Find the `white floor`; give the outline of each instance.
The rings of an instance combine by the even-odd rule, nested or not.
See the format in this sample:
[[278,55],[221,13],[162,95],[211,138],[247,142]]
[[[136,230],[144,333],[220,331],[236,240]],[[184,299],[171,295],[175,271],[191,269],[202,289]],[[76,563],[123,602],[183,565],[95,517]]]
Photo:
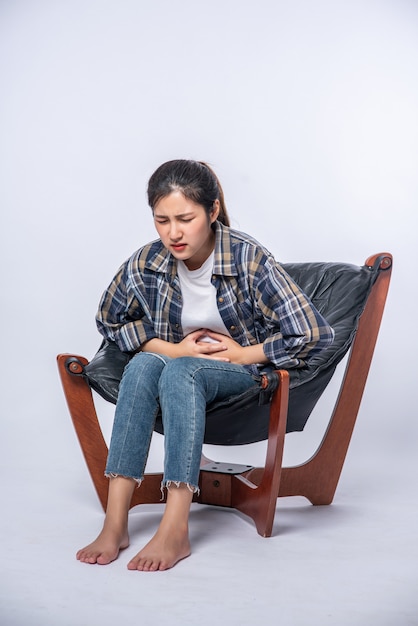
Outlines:
[[[54,416],[44,417],[44,428],[51,431],[47,439],[41,426],[22,443],[27,455],[18,454],[16,429],[10,430],[10,455],[6,453],[7,465],[2,472],[0,623],[5,626],[73,626],[129,624],[206,625],[224,624],[241,625],[276,623],[293,626],[317,624],[399,626],[418,624],[417,577],[417,536],[416,464],[413,444],[403,444],[401,457],[398,444],[383,435],[371,438],[367,421],[374,421],[368,413],[369,401],[361,414],[333,505],[315,508],[302,498],[290,498],[279,500],[273,536],[267,540],[258,536],[251,521],[230,510],[194,505],[191,516],[192,556],[168,572],[150,573],[129,572],[125,563],[151,535],[161,514],[160,505],[138,507],[131,514],[131,546],[110,566],[92,566],[78,563],[74,557],[76,549],[90,541],[101,526],[103,515],[85,467],[63,401],[57,398]],[[306,433],[289,436],[287,456],[293,456]],[[250,462],[263,451],[257,446],[248,450]],[[157,437],[152,455],[156,460],[161,442]],[[239,448],[238,456],[244,456],[244,448]]]
[[[53,0],[0,1],[0,189],[0,267],[4,269],[0,298],[2,355],[0,385],[0,626],[134,626],[160,625],[403,626],[418,624],[417,378],[416,285],[416,225],[418,153],[417,3],[405,0],[297,0],[214,0],[210,3],[124,0],[57,2]],[[118,266],[132,251],[156,236],[145,198],[146,179],[160,162],[181,157],[201,158],[213,164],[223,183],[234,227],[254,235],[282,261],[337,260],[361,264],[368,255],[387,249],[395,255],[393,278],[376,353],[351,446],[333,505],[316,509],[302,499],[279,500],[273,538],[260,539],[250,521],[232,511],[196,506],[191,513],[192,556],[167,572],[151,574],[126,571],[126,561],[148,540],[158,522],[162,507],[150,506],[131,512],[131,547],[108,567],[78,564],[74,552],[95,537],[103,518],[66,409],[54,362],[56,351],[75,350],[91,358],[100,341],[93,321],[100,295]],[[287,437],[285,452],[287,465],[309,457],[326,425],[327,406],[312,417],[305,432]],[[258,464],[263,447],[222,452],[226,460]],[[161,441],[156,438],[150,464],[160,464]]]

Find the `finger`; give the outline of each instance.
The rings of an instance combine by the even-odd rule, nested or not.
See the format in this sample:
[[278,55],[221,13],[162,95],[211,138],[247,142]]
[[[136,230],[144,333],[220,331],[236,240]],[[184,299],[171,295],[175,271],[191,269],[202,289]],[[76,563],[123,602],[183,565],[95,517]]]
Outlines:
[[216,353],[224,351],[228,349],[226,345],[224,344],[217,343],[215,344],[207,344],[206,342],[206,346],[208,346],[208,353]]
[[196,341],[205,334],[207,334],[201,329],[189,333],[186,337],[192,341]]
[[208,336],[216,340],[221,342],[225,340],[226,338],[227,337],[223,334],[215,332],[215,331],[208,330],[204,333]]

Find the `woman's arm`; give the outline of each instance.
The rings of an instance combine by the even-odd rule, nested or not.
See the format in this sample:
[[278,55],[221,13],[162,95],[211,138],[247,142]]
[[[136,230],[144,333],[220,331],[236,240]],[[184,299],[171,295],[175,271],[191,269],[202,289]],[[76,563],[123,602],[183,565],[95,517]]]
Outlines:
[[107,289],[102,296],[96,317],[96,322],[99,332],[107,339],[115,342],[123,352],[133,352],[138,350],[142,344],[156,336],[155,328],[149,320],[149,315],[145,314],[144,308],[132,290],[128,288],[129,279],[128,272],[128,261],[121,266],[121,267]]
[[300,366],[331,344],[334,337],[334,331],[305,294],[300,289],[287,273],[272,258],[264,266],[262,274],[256,288],[256,297],[257,307],[264,318],[266,327],[268,331],[267,336],[263,343],[263,349],[268,361],[277,366],[288,368]]

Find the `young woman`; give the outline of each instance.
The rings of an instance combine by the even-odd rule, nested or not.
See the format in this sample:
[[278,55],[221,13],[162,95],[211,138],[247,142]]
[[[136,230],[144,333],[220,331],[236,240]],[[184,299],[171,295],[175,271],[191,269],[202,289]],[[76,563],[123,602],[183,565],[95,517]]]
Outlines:
[[84,563],[106,564],[116,559],[120,550],[128,546],[128,512],[133,490],[142,482],[157,412],[162,412],[165,448],[163,489],[167,489],[167,501],[162,519],[154,538],[127,564],[130,570],[151,571],[168,569],[190,554],[188,519],[193,493],[197,491],[207,404],[241,393],[259,384],[262,367],[288,368],[303,367],[306,361],[333,341],[333,330],[266,249],[248,235],[230,229],[221,187],[215,174],[205,163],[187,160],[176,160],[162,164],[151,177],[148,186],[148,198],[159,239],[141,248],[124,263],[102,297],[97,317],[98,328],[105,338],[115,341],[122,351],[136,353],[125,369],[120,387],[106,469],[109,480],[109,499],[103,528],[95,541],[77,553],[77,558]]

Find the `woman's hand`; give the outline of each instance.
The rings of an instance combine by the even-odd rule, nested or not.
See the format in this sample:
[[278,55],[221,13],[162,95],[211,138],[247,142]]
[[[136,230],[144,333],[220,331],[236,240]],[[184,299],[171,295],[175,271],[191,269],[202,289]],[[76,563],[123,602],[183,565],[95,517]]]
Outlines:
[[232,363],[243,365],[248,365],[258,363],[267,363],[268,360],[264,353],[262,344],[257,344],[243,347],[229,336],[207,330],[204,335],[218,342],[225,348],[221,356],[225,357],[221,360],[226,360]]
[[229,362],[230,358],[223,353],[228,349],[223,341],[224,335],[216,334],[222,341],[216,340],[209,342],[203,339],[209,336],[209,332],[202,328],[201,330],[195,331],[184,337],[182,341],[178,343],[173,343],[157,338],[152,339],[142,344],[141,351],[146,352],[153,352],[165,355],[174,358],[186,356],[219,360]]
[[[262,344],[258,344],[244,347],[242,346],[229,336],[218,333],[206,329],[202,329],[193,332],[188,335],[180,342],[175,344],[156,338],[150,340],[141,346],[141,350],[145,352],[156,352],[174,358],[185,356],[210,359],[244,365],[248,365],[258,363],[267,363],[268,361],[264,353]],[[204,340],[208,338],[213,341]]]
[[[188,356],[218,360],[226,362],[230,362],[230,358],[224,354],[228,349],[223,339],[227,339],[224,335],[216,334],[216,338],[214,337],[215,333],[211,333],[204,329],[202,329],[189,334],[178,344],[176,344],[176,348],[179,353],[177,356]],[[210,337],[214,341],[208,341],[204,339]]]

